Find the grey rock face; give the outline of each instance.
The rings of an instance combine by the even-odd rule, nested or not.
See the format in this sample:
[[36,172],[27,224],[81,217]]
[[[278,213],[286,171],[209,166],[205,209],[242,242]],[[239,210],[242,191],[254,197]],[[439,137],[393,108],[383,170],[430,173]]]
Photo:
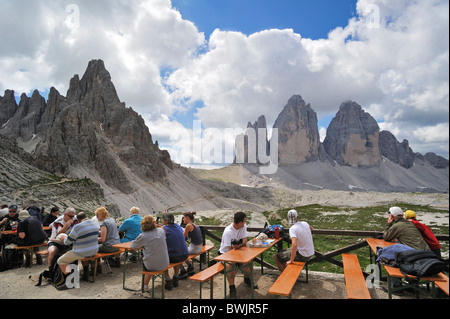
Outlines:
[[405,139],[402,143],[398,142],[394,135],[388,131],[381,131],[379,137],[379,143],[381,155],[387,158],[393,162],[402,166],[408,169],[412,167],[414,163],[415,156],[413,151],[409,146],[409,142]]
[[380,163],[381,157],[379,147],[379,126],[373,117],[362,109],[356,102],[349,101],[342,103],[338,112],[331,122],[327,130],[327,134],[323,144],[328,155],[341,165],[347,165],[355,167],[362,166],[371,166]]
[[[67,174],[77,167],[83,167],[96,171],[106,184],[114,187],[125,193],[133,192],[133,188],[127,177],[127,170],[137,173],[141,178],[159,182],[164,179],[168,170],[173,168],[171,159],[167,151],[162,151],[153,142],[152,137],[142,117],[130,108],[126,107],[119,99],[109,73],[101,60],[91,60],[81,80],[77,74],[71,79],[66,98],[55,89],[51,88],[47,104],[36,90],[30,99],[23,94],[16,112],[0,132],[6,136],[20,140],[25,144],[33,144],[32,154],[39,167],[53,173]],[[36,139],[36,143],[31,143],[31,139]]]
[[300,95],[293,95],[277,118],[273,127],[278,129],[279,164],[284,165],[293,164],[297,164],[309,161],[314,161],[318,159],[319,153],[320,140],[317,122],[317,116],[310,104],[306,104]]

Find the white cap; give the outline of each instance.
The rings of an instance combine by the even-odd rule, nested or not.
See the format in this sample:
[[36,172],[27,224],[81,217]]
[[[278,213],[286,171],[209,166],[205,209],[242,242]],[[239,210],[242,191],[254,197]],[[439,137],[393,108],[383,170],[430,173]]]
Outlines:
[[289,211],[287,217],[288,215],[288,221],[290,225],[292,225],[296,223],[297,221],[298,215],[297,211],[292,209],[292,210]]
[[403,216],[403,212],[401,208],[399,207],[392,207],[389,209],[389,213],[392,214],[392,215],[397,217],[398,216]]

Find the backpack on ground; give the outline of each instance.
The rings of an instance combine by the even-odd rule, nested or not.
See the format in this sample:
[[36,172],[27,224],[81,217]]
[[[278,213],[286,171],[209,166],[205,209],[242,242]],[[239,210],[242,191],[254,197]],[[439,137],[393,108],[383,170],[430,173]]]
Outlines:
[[429,277],[434,276],[438,274],[444,270],[445,264],[443,260],[439,259],[435,253],[429,250],[421,249],[415,249],[397,253],[396,258],[396,264],[402,273],[408,278],[408,275],[416,276],[420,279],[422,277]]
[[2,251],[0,255],[0,272],[5,271],[10,269],[19,268],[23,265],[23,257],[24,255],[22,250],[19,250],[11,248],[5,247]]
[[43,278],[45,279],[51,284],[55,286],[60,285],[64,279],[61,269],[57,263],[57,257],[55,257],[52,262],[52,264],[49,268],[49,270],[46,270],[42,272],[39,276],[38,283],[34,286],[41,286]]

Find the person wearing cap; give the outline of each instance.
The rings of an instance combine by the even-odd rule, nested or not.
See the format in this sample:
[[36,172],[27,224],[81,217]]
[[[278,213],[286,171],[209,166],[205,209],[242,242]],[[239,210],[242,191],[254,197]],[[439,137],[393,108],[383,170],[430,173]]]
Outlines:
[[20,221],[19,220],[18,208],[17,205],[10,205],[8,211],[8,215],[4,216],[0,221],[0,229],[5,230],[12,230],[12,223]]
[[430,250],[434,252],[438,258],[441,258],[441,246],[439,242],[431,230],[428,226],[424,224],[419,222],[416,218],[416,214],[415,212],[411,210],[407,210],[404,214],[404,218],[408,221],[412,222],[417,228],[420,232],[423,238],[428,245],[430,249]]
[[283,271],[287,266],[295,261],[306,262],[314,255],[314,246],[312,236],[312,227],[307,222],[298,220],[298,215],[297,211],[292,209],[288,213],[288,219],[290,226],[289,233],[292,243],[291,248],[282,250],[278,254],[274,255],[274,259],[280,271]]
[[397,241],[412,248],[417,249],[429,249],[428,244],[424,240],[420,232],[414,224],[404,219],[402,209],[399,207],[391,207],[387,213],[388,215],[388,221],[385,226],[383,234],[383,239],[387,241]]
[[[35,216],[31,216],[27,210],[22,210],[19,214],[19,221],[17,229],[18,235],[21,240],[20,245],[27,246],[31,246],[40,244],[44,243],[48,235],[43,231],[43,227],[39,219]],[[36,260],[38,265],[42,265],[42,256],[36,254],[39,250],[39,248],[34,248],[34,252],[36,256]],[[32,259],[31,258],[32,256],[27,254],[26,257],[25,267],[29,267]]]

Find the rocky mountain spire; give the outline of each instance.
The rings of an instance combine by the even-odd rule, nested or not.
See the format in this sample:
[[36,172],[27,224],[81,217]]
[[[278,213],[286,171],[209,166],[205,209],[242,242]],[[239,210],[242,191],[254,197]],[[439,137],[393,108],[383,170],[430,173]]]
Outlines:
[[374,118],[363,110],[361,106],[352,101],[342,103],[336,115],[332,120],[327,130],[326,138],[323,143],[326,153],[340,165],[347,165],[356,167],[361,166],[371,166],[380,163],[381,157],[379,147],[379,127]]
[[[57,90],[51,88],[47,104],[36,90],[30,98],[23,94],[17,110],[1,133],[31,146],[27,150],[32,153],[38,166],[48,171],[59,174],[84,175],[87,171],[98,176],[108,185],[126,193],[133,192],[133,187],[128,177],[129,172],[133,172],[142,178],[154,181],[164,180],[168,170],[174,167],[167,151],[162,151],[153,142],[152,137],[142,117],[120,101],[110,76],[102,60],[91,60],[81,80],[77,74],[71,79],[66,98],[61,96]],[[5,104],[3,97],[1,105]]]
[[15,113],[17,110],[18,106],[15,99],[14,92],[13,90],[5,90],[3,98],[1,95],[0,98],[0,128],[2,128],[9,120]]
[[388,131],[381,131],[379,137],[379,143],[381,155],[387,158],[393,162],[402,166],[408,169],[412,167],[414,163],[415,155],[411,148],[409,146],[409,142],[405,139],[402,143],[398,142],[394,135]]
[[289,99],[287,104],[279,115],[273,127],[278,129],[279,137],[278,141],[279,157],[279,164],[283,165],[292,164],[297,164],[309,161],[314,161],[318,159],[319,153],[320,140],[317,122],[317,116],[315,112],[311,107],[310,104],[306,104],[300,95],[295,95]]

